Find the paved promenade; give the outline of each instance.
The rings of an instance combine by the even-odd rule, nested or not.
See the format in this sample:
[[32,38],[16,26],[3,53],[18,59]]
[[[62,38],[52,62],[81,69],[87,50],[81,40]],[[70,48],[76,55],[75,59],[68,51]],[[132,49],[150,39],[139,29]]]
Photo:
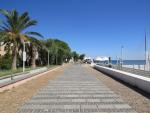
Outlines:
[[91,75],[87,72],[86,72],[82,66],[78,65],[74,65],[68,69],[61,75],[56,79],[53,81],[49,81],[49,84],[41,89],[28,101],[19,109],[17,113],[137,113],[127,104],[116,94],[108,88],[99,80],[94,77],[96,76]]

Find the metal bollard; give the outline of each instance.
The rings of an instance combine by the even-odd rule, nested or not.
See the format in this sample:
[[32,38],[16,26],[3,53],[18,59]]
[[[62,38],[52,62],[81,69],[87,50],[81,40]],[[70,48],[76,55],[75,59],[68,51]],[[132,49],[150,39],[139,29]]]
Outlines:
[[11,80],[13,80],[13,72],[11,75]]
[[11,80],[13,80],[13,70],[11,70]]

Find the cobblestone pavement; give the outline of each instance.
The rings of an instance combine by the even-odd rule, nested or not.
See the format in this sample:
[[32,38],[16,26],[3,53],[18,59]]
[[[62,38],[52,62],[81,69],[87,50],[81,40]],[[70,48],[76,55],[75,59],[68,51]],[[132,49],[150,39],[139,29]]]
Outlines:
[[60,76],[56,79],[52,81],[49,81],[49,84],[41,89],[28,101],[19,109],[17,113],[137,113],[116,94],[108,88],[99,80],[85,71],[83,67],[79,65],[75,65],[65,70],[64,74]]

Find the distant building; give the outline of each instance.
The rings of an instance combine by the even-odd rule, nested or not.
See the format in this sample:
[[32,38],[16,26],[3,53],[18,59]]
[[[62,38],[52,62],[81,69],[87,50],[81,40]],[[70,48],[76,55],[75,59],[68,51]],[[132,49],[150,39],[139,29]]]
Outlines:
[[84,58],[83,62],[86,63],[91,64],[92,62],[92,61],[91,57],[84,57]]
[[97,57],[93,60],[95,64],[96,63],[101,63],[105,64],[108,63],[109,59],[108,57],[99,56]]
[[107,57],[101,57],[99,56],[97,57],[93,60],[102,61],[108,61],[110,59]]
[[[2,56],[6,54],[6,47],[5,49],[6,45],[2,43],[4,42],[0,42],[0,56]],[[35,52],[36,56],[35,54],[37,60],[39,57],[39,55],[37,49],[36,50],[36,54]],[[19,53],[19,55],[22,55],[22,50],[20,50]],[[11,51],[10,51],[11,54],[13,52]],[[13,44],[10,45],[13,46]],[[12,46],[11,49],[12,50]]]
[[6,51],[5,53],[5,45],[3,45],[3,42],[0,42],[0,56],[1,56],[5,55]]

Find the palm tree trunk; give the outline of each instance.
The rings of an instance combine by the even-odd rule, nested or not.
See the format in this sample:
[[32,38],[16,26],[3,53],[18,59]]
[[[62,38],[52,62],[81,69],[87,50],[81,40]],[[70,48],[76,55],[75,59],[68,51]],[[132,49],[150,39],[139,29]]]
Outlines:
[[16,70],[17,68],[17,44],[15,42],[14,45],[12,52],[12,70]]
[[36,47],[35,49],[34,45],[31,44],[32,51],[31,62],[31,67],[34,68],[36,67]]

